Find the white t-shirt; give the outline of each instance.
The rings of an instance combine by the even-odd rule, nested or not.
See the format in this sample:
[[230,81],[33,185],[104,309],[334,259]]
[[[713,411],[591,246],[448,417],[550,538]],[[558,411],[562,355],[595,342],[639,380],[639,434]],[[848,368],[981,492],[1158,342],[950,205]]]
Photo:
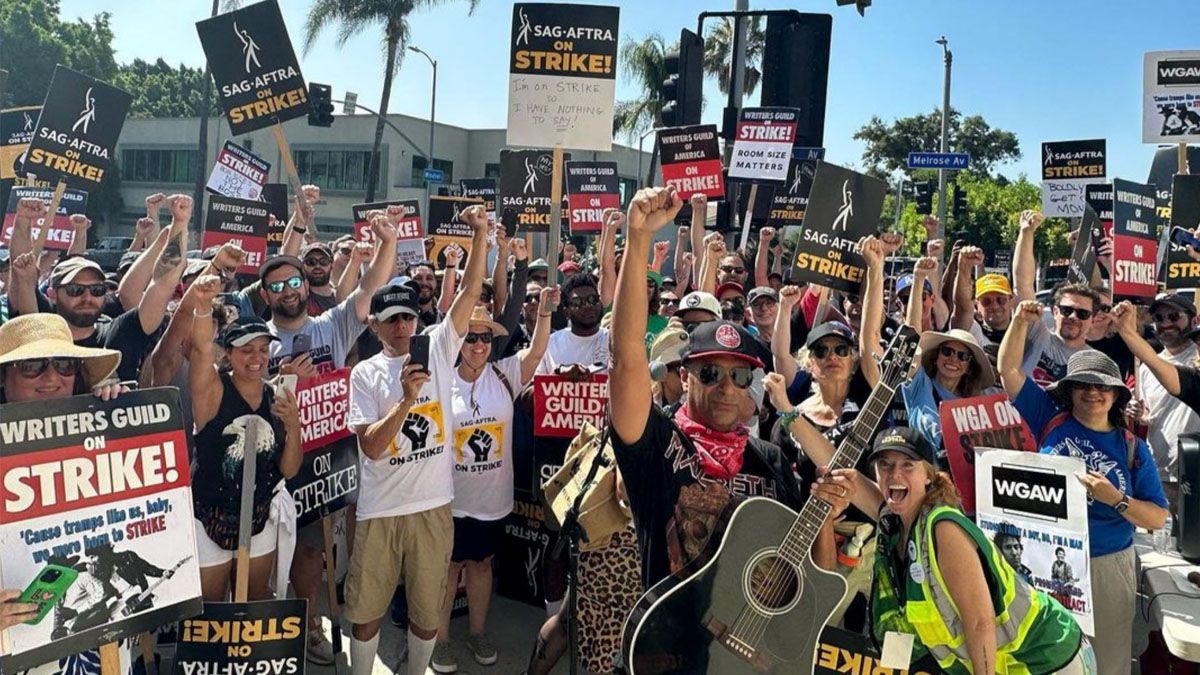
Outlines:
[[560,365],[579,364],[589,367],[599,364],[601,372],[608,372],[610,358],[609,329],[599,328],[594,335],[586,337],[577,336],[568,328],[551,333],[545,355],[538,369],[538,374],[550,374]]
[[[421,389],[400,430],[379,459],[370,459],[360,450],[360,486],[357,510],[358,521],[416,513],[448,504],[453,497],[452,456],[453,416],[448,404],[451,399],[454,364],[465,336],[457,334],[451,322],[443,320],[431,333],[429,362],[430,378]],[[403,396],[402,373],[408,357],[389,357],[383,352],[354,366],[350,380],[350,406],[347,423],[351,428],[380,421]]]
[[[514,486],[512,452],[513,396],[522,390],[520,357],[515,355],[487,365],[475,382],[466,382],[455,371],[453,388],[454,448],[454,497],[452,508],[454,517],[468,517],[488,521],[497,520],[506,516],[512,511]],[[496,369],[507,378],[508,388],[496,373]]]
[[[1180,435],[1200,432],[1200,418],[1192,408],[1168,392],[1146,365],[1140,365],[1139,372],[1142,395],[1149,411],[1149,422],[1147,440],[1163,482],[1178,482],[1177,471],[1178,439]],[[1167,350],[1158,353],[1163,359],[1177,366],[1192,366],[1197,356],[1197,348],[1190,343],[1185,351],[1173,355]]]
[[344,367],[348,353],[366,326],[356,315],[354,303],[361,291],[356,289],[347,299],[317,317],[309,317],[302,328],[297,331],[284,330],[277,326],[273,320],[267,324],[272,333],[281,339],[271,342],[268,369],[271,375],[277,374],[281,360],[292,355],[294,338],[300,334],[307,334],[311,337],[310,359],[321,374]]

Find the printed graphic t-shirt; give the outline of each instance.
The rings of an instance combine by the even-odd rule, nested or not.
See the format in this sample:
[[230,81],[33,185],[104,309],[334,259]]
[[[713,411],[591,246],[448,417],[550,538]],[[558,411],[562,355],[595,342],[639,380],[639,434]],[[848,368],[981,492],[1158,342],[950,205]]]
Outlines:
[[579,364],[589,367],[597,364],[601,366],[601,372],[607,372],[610,358],[609,329],[599,328],[594,335],[585,337],[576,336],[570,329],[559,330],[551,334],[545,356],[538,369],[538,374],[551,374],[557,366]]
[[[466,382],[455,369],[453,389],[453,473],[454,495],[452,510],[454,517],[468,517],[489,521],[506,517],[512,510],[514,477],[512,456],[513,410],[513,395],[522,389],[520,358],[512,356],[486,366],[475,382]],[[508,387],[496,373],[497,369],[507,379]]]
[[[417,513],[450,503],[453,496],[452,438],[453,416],[450,407],[454,363],[465,337],[457,334],[451,321],[443,321],[431,333],[429,362],[430,378],[420,391],[399,432],[378,459],[372,459],[360,451],[361,476],[357,515],[358,521]],[[391,357],[381,353],[356,365],[350,374],[350,404],[347,425],[353,427],[378,422],[403,397],[402,372],[408,357]]]
[[[1030,326],[1025,345],[1024,360],[1022,366],[1023,372],[1040,386],[1044,387],[1060,380],[1066,375],[1068,360],[1073,353],[1087,347],[1071,348],[1052,330],[1052,316],[1048,309],[1042,320],[1035,322]],[[1051,324],[1047,325],[1048,320]]]
[[753,496],[772,498],[794,509],[801,505],[799,488],[778,447],[753,437],[748,442],[741,471],[730,480],[719,480],[704,475],[692,450],[683,444],[663,409],[652,407],[642,438],[632,444],[624,444],[616,433],[611,435],[615,456],[625,483],[637,533],[642,563],[642,588],[648,588],[693,559],[705,549],[724,511],[733,500]]

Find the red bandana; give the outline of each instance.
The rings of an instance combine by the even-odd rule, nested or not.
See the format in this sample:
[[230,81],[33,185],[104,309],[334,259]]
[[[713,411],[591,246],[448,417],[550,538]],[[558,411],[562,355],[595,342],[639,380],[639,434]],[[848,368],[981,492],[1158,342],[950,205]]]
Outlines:
[[690,417],[687,404],[680,406],[674,416],[674,420],[684,434],[690,438],[696,449],[701,468],[710,478],[729,479],[737,475],[742,467],[745,449],[749,436],[748,428],[743,424],[733,431],[725,432],[715,431]]

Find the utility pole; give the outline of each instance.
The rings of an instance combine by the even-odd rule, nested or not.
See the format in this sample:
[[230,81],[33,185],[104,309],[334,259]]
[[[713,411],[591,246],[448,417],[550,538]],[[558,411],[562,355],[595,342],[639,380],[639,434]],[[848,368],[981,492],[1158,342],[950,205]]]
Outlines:
[[[197,142],[197,155],[194,165],[193,206],[195,214],[205,214],[204,198],[207,179],[207,155],[209,116],[209,111],[212,106],[212,78],[206,59],[203,77],[201,103],[202,109],[198,112],[199,130]],[[198,227],[188,234],[189,245],[199,244]],[[219,0],[212,0],[210,16],[217,17],[219,9]],[[198,215],[197,220],[202,221],[203,215]]]
[[432,80],[429,148],[426,168],[430,169],[434,169],[434,147],[435,125],[436,94],[437,78],[437,61],[424,51],[418,47],[410,45],[409,50],[425,56],[432,66]]
[[[948,40],[943,36],[935,42],[942,46],[944,54],[944,85],[942,111],[940,152],[944,154],[948,152],[948,133],[951,77],[952,54],[948,47]],[[940,168],[938,182],[939,187],[938,228],[938,238],[945,238],[945,222],[947,207],[947,169]]]

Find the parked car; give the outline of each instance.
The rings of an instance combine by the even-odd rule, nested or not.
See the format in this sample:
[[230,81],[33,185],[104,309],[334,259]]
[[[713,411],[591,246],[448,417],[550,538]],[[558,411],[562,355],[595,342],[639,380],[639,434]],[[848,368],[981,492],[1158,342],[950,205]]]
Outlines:
[[107,272],[115,272],[123,255],[127,252],[133,240],[131,237],[123,237],[112,236],[102,238],[95,247],[85,251],[85,256],[96,262]]

